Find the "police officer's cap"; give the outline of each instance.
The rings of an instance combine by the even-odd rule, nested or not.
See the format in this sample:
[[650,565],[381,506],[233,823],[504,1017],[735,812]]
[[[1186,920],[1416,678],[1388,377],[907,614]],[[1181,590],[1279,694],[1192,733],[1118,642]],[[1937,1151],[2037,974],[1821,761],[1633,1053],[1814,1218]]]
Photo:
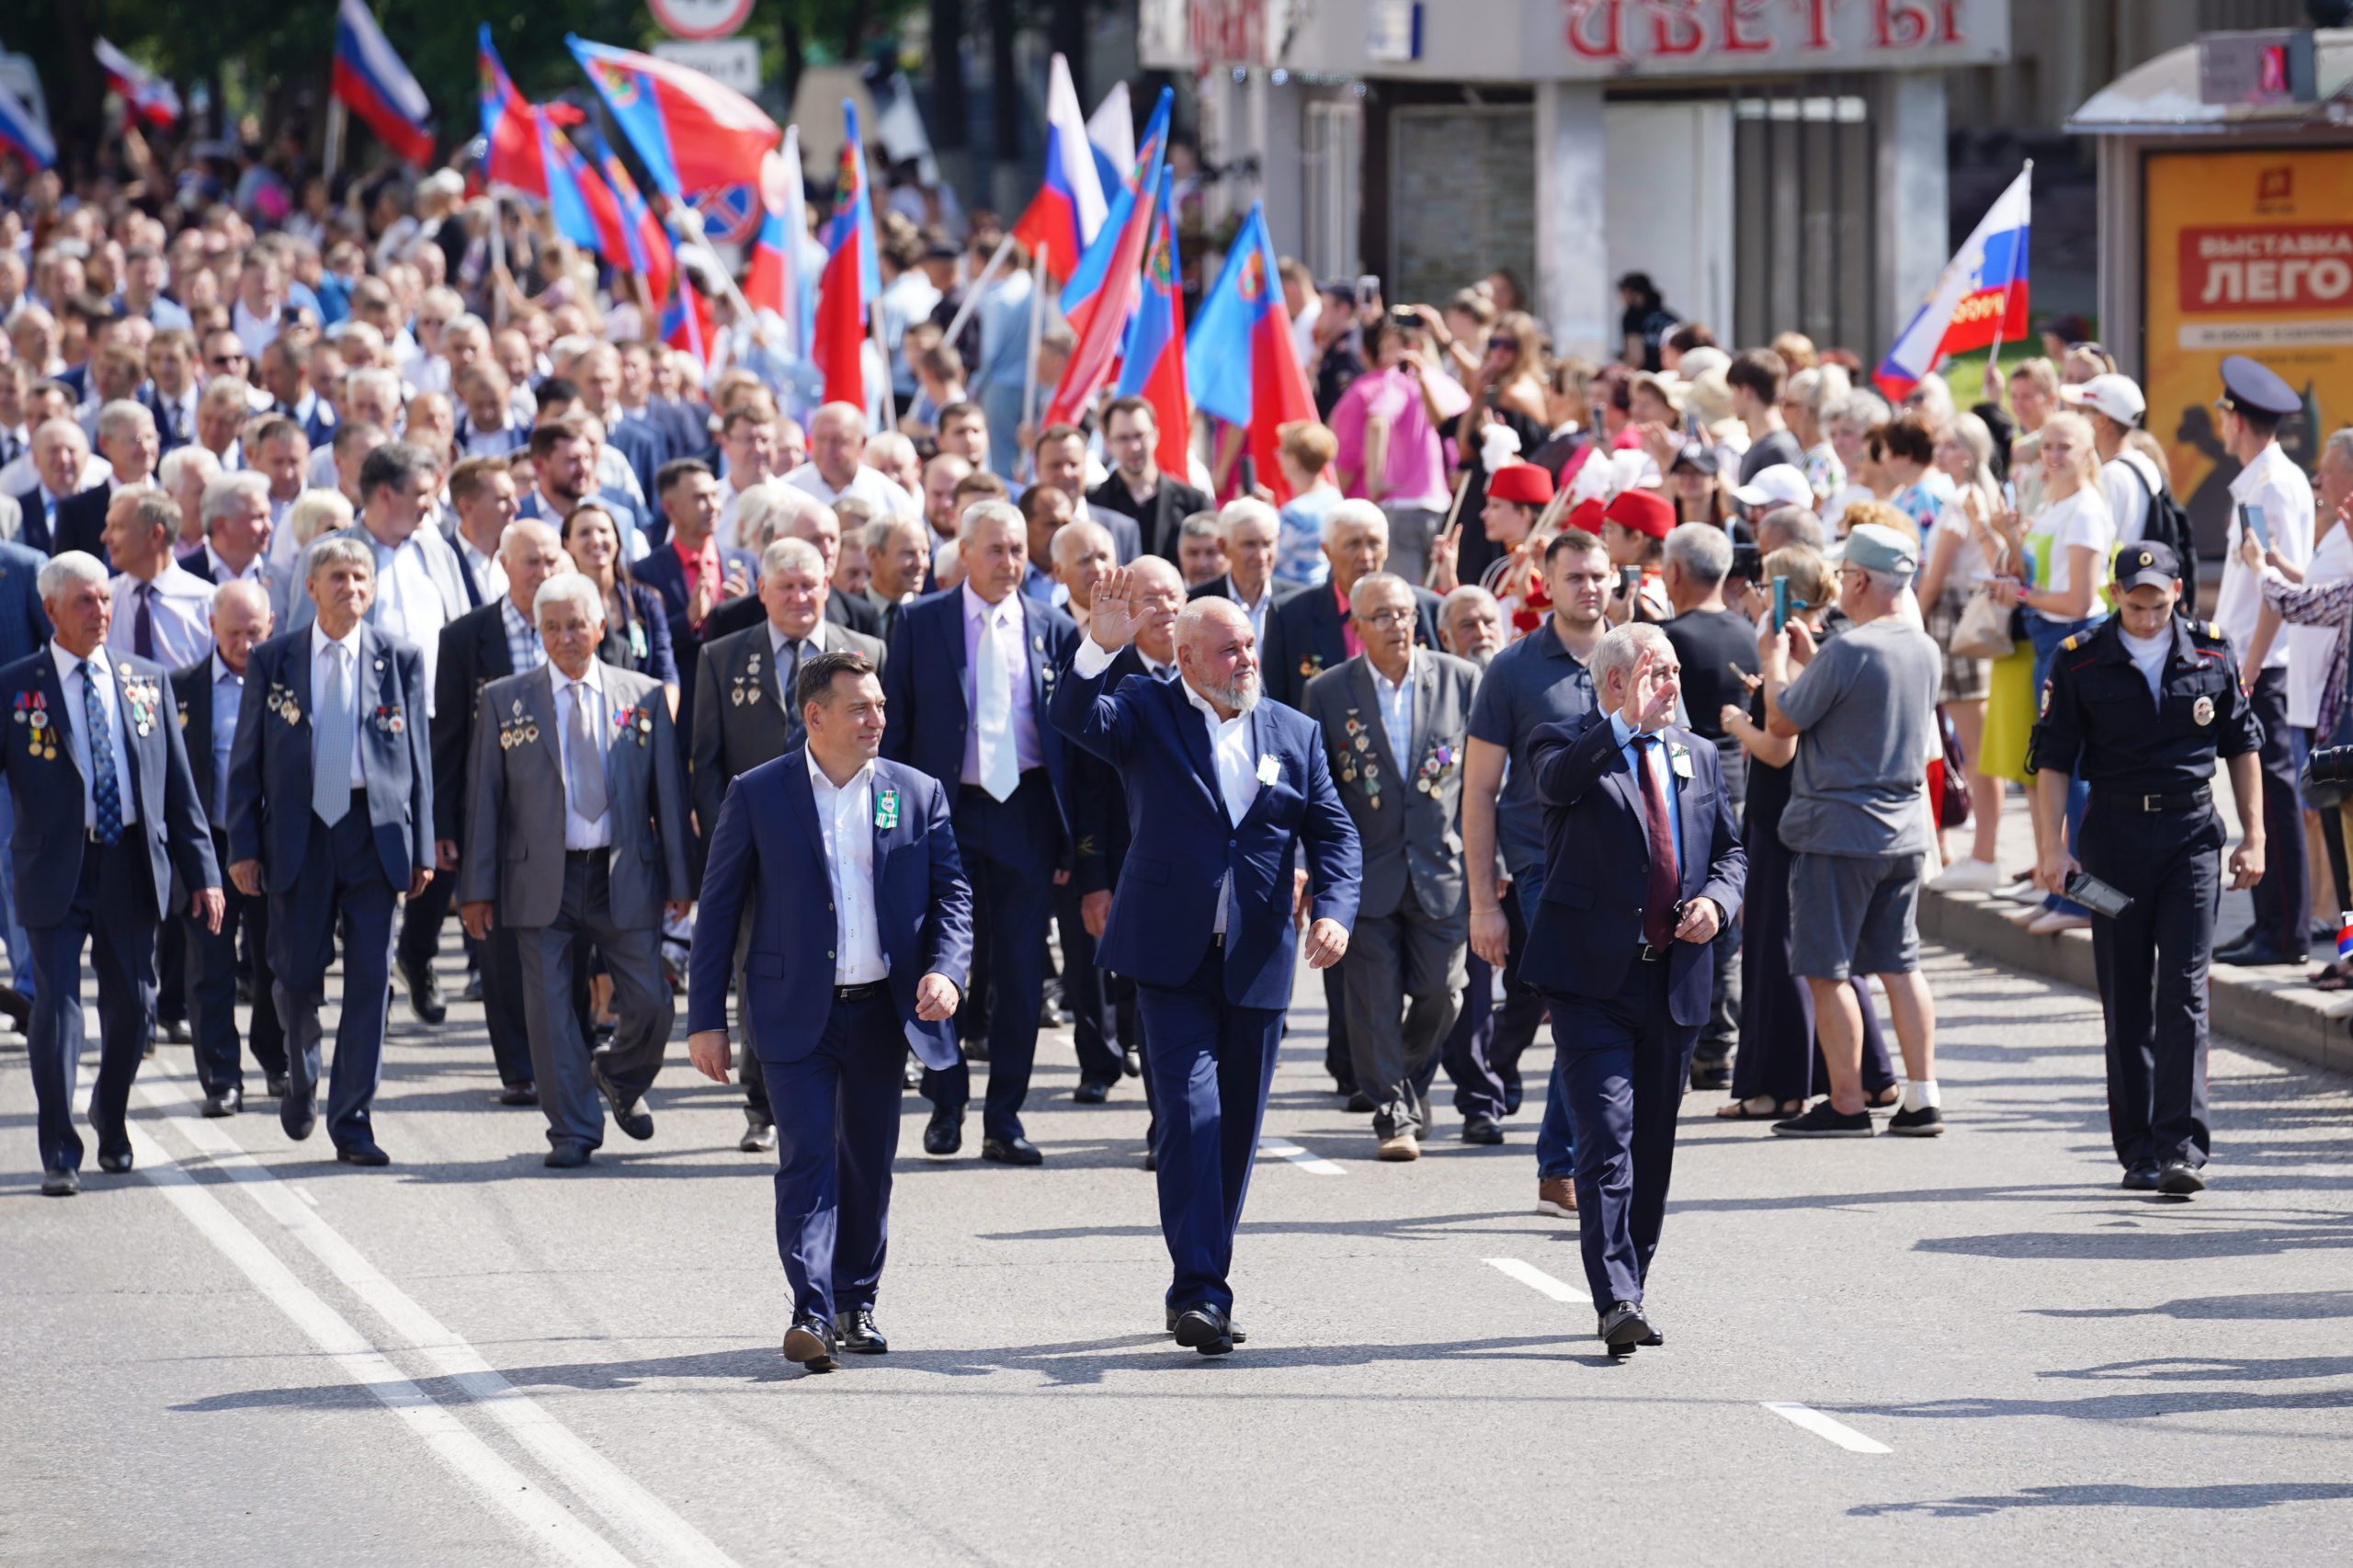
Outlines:
[[2221,370],[2224,390],[2220,405],[2227,411],[2255,413],[2281,419],[2301,410],[2302,401],[2284,379],[2261,363],[2248,357],[2234,355],[2222,360]]
[[2170,587],[2180,575],[2178,560],[2174,551],[2162,542],[2144,541],[2125,546],[2118,554],[2115,564],[2115,587],[2120,594],[2141,585]]

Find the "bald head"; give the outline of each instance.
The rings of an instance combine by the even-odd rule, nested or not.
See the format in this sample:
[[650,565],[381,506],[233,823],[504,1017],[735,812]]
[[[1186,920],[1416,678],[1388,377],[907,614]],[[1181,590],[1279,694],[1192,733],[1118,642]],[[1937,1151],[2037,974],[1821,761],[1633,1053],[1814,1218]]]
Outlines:
[[499,559],[507,576],[509,603],[532,625],[538,591],[551,576],[574,569],[556,528],[538,519],[518,519],[508,524],[500,537]]
[[1260,692],[1255,636],[1248,612],[1229,600],[1212,596],[1188,603],[1176,618],[1173,641],[1178,668],[1187,684],[1224,717],[1248,712],[1257,703]]
[[253,646],[271,634],[273,615],[266,589],[249,579],[234,579],[215,590],[209,617],[216,648],[225,667],[243,676]]
[[810,458],[827,484],[837,491],[848,485],[856,476],[864,456],[866,431],[865,413],[854,404],[836,402],[822,405],[812,417],[808,436]]

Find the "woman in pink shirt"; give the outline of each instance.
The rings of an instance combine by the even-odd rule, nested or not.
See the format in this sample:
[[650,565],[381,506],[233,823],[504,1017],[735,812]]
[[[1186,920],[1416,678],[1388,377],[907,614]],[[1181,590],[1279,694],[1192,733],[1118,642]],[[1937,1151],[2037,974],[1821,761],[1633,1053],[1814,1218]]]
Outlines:
[[1336,463],[1344,494],[1377,503],[1390,517],[1392,548],[1389,569],[1419,580],[1428,544],[1451,499],[1440,428],[1469,406],[1469,394],[1438,368],[1420,323],[1401,323],[1392,313],[1375,324],[1369,347],[1375,367],[1352,383],[1335,407],[1330,423],[1338,445]]

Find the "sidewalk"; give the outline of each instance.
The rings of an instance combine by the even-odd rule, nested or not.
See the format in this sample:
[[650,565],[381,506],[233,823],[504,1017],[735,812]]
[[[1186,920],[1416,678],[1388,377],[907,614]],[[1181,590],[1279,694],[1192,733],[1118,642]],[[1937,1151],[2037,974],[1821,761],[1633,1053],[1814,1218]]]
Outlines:
[[[2335,954],[2333,943],[2314,943],[2313,964],[2300,969],[2211,967],[2211,1031],[2341,1073],[2353,1074],[2353,993],[2320,993],[2304,982]],[[1997,894],[1930,891],[1924,892],[1919,915],[1920,932],[1993,961],[2096,991],[2089,931],[2076,931],[2044,937],[2031,936],[2008,916],[2027,907]],[[2023,794],[2013,789],[2006,799],[1999,837],[2000,867],[2006,871],[2024,869],[2033,862],[2031,828]],[[2218,942],[2245,930],[2251,918],[2251,894],[2225,889],[2217,925]],[[2226,776],[2217,771],[2214,803],[2235,843],[2237,817]],[[1950,836],[1965,853],[1969,829]]]

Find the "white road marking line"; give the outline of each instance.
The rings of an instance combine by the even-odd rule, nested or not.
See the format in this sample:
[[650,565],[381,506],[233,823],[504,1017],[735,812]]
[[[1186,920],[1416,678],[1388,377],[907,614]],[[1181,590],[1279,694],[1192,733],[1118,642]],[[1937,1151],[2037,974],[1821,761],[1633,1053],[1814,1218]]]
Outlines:
[[1272,1138],[1262,1138],[1257,1152],[1263,1156],[1273,1156],[1290,1162],[1312,1174],[1336,1176],[1347,1174],[1344,1167],[1289,1141]]
[[1557,1301],[1569,1305],[1590,1306],[1591,1302],[1586,1292],[1517,1258],[1495,1257],[1483,1260],[1506,1276]]
[[1889,1454],[1892,1449],[1804,1404],[1791,1402],[1765,1401],[1763,1407],[1849,1451],[1863,1454]]
[[349,1323],[294,1276],[260,1240],[133,1120],[129,1129],[139,1171],[239,1270],[349,1378],[401,1418],[444,1464],[513,1517],[527,1537],[579,1568],[630,1568],[630,1560],[561,1505],[553,1494],[533,1483],[390,1362]]
[[[380,1271],[323,1218],[306,1206],[213,1122],[181,1117],[173,1124],[415,1350],[501,1426],[606,1521],[629,1536],[635,1550],[649,1559],[687,1568],[740,1568],[718,1545],[622,1471],[491,1367],[467,1341],[445,1326]],[[152,1085],[147,1076],[175,1076],[151,1063],[139,1086],[141,1095],[158,1108],[180,1108],[192,1102],[181,1084]]]

